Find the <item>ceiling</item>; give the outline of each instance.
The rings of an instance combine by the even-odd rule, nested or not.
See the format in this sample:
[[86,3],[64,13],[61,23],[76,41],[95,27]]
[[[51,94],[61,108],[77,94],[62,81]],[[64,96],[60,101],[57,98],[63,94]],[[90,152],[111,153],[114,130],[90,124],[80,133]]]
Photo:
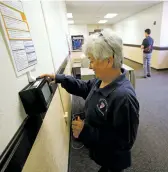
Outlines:
[[159,1],[142,1],[144,0],[138,1],[137,0],[131,1],[91,1],[85,0],[87,1],[75,0],[77,1],[66,0],[67,10],[67,12],[72,13],[75,24],[97,24],[99,20],[102,20],[107,13],[115,13],[119,14],[115,17],[111,19],[108,19],[108,22],[105,24],[113,24],[130,16],[141,11],[159,3]]

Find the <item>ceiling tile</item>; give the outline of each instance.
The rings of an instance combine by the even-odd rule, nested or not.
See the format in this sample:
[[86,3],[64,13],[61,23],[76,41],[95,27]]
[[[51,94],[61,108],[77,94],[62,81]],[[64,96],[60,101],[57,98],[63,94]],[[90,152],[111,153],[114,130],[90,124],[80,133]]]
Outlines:
[[67,12],[73,13],[75,24],[96,24],[99,20],[103,19],[106,14],[109,13],[117,13],[119,14],[115,17],[111,19],[108,19],[108,24],[112,24],[117,22],[134,14],[139,12],[156,4],[160,2],[161,1],[68,1],[66,2],[67,8]]

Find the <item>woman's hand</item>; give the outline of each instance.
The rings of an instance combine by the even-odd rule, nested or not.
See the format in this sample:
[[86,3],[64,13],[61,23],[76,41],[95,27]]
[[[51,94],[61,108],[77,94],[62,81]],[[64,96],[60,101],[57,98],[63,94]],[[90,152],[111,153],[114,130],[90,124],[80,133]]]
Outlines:
[[84,126],[84,121],[81,120],[79,116],[77,119],[77,120],[72,121],[72,126],[73,136],[76,138],[78,138]]
[[44,74],[39,77],[41,78],[48,77],[52,79],[55,79],[56,75],[54,74]]

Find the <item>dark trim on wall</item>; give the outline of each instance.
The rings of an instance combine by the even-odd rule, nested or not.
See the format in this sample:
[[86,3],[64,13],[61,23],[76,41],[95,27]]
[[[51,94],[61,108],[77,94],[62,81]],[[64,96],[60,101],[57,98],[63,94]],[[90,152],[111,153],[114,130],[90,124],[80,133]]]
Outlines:
[[[2,154],[0,156],[0,172],[21,172],[23,168],[28,156],[30,152],[37,135],[41,126],[43,122],[44,116],[45,118],[45,113],[41,114],[40,114],[32,116],[27,116],[9,143],[6,147]],[[64,71],[69,59],[69,55],[68,55],[56,73],[59,74],[63,74]],[[53,90],[54,94],[57,88],[57,84],[52,85]]]
[[56,72],[58,74],[63,74],[64,71],[66,67],[69,60],[70,60],[70,56],[68,55],[63,62]]
[[[168,47],[162,47],[154,46],[153,49],[156,50],[160,51],[164,51],[168,50]],[[123,44],[124,46],[133,47],[140,48],[141,46],[142,45],[130,44]]]
[[140,48],[141,46],[142,45],[130,44],[123,44],[124,46],[135,47]]
[[26,117],[26,118],[21,125],[11,140],[4,151],[2,153],[0,156],[0,167],[1,171],[4,171],[6,167],[7,169],[8,163],[8,159],[10,159],[13,151],[17,149],[16,148],[18,144],[18,143],[20,140],[21,137],[22,139],[21,135],[23,134],[24,130],[25,127],[28,119],[28,117]]
[[[133,60],[126,57],[123,57],[126,59],[135,63],[139,64],[143,66],[143,64],[139,62]],[[168,70],[168,68],[157,69],[153,67],[150,67],[153,69],[159,71],[163,71]]]
[[164,51],[168,50],[168,47],[162,47],[154,46],[153,50],[154,49],[155,50]]

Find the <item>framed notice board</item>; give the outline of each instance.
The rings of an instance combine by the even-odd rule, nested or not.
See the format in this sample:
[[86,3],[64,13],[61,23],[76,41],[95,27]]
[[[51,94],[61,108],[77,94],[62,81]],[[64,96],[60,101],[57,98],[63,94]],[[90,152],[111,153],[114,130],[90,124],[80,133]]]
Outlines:
[[1,31],[11,57],[15,71],[17,76],[19,76],[31,70],[37,62],[37,59],[34,46],[29,27],[23,8],[22,2],[20,1],[0,1],[0,31]]

